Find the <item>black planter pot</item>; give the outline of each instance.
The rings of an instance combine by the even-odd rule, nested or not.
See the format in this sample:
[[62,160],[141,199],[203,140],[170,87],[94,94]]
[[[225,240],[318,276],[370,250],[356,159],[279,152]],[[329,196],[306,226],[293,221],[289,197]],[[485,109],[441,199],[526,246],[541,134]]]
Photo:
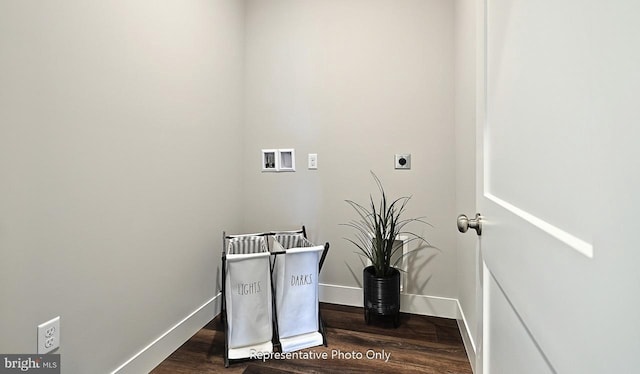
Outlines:
[[400,299],[400,272],[396,269],[392,267],[392,273],[387,276],[379,277],[375,275],[375,271],[373,266],[368,266],[363,271],[364,310],[366,324],[369,324],[371,319],[372,315],[385,316],[393,316],[394,327],[398,327],[399,323]]

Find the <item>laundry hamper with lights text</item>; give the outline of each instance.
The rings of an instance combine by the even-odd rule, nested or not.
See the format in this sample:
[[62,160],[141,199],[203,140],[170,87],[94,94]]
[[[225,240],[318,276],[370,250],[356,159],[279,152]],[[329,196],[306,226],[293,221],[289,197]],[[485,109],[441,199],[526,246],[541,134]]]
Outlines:
[[278,341],[274,334],[272,302],[272,289],[270,255],[267,244],[267,234],[252,234],[246,235],[224,236],[223,242],[222,269],[223,280],[222,284],[222,320],[225,332],[225,350],[224,354],[225,368],[229,366],[229,360],[255,358],[257,352],[266,353],[275,351],[273,341]]

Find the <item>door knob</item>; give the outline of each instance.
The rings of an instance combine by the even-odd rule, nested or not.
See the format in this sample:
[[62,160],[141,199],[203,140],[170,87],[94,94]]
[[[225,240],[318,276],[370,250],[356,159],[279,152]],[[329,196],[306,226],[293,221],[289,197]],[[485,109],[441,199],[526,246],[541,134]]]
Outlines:
[[480,213],[476,213],[475,219],[469,219],[465,214],[460,214],[457,219],[457,224],[458,230],[462,233],[466,233],[470,227],[475,230],[479,237],[482,233],[482,217]]

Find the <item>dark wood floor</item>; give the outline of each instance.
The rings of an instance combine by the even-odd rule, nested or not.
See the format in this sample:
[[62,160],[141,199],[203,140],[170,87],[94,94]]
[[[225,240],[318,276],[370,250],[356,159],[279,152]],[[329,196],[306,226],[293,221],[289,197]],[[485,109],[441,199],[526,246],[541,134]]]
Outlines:
[[[330,304],[322,304],[321,309],[327,332],[328,347],[323,346],[307,349],[319,355],[327,351],[328,359],[249,361],[235,363],[225,370],[223,361],[224,341],[224,333],[218,317],[202,329],[168,358],[152,371],[153,374],[230,373],[257,373],[278,374],[301,373],[430,373],[438,374],[451,373],[468,374],[472,373],[455,320],[407,314],[401,314],[401,327],[394,329],[390,320],[376,320],[370,325],[365,325],[361,308],[348,307]],[[380,354],[384,351],[385,354],[390,354],[389,360],[379,359],[366,357],[368,351]],[[362,354],[362,359],[349,358],[348,353]]]

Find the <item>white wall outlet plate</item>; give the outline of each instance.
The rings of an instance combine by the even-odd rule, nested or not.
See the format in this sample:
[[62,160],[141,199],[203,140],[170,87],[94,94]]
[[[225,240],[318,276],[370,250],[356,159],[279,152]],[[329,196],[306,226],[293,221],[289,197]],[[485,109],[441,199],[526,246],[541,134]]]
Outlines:
[[395,169],[411,169],[411,154],[396,154],[395,157]]
[[317,169],[318,154],[308,154],[308,169]]
[[37,326],[38,341],[37,354],[45,354],[50,352],[56,349],[60,346],[60,317],[58,316],[49,321]]

